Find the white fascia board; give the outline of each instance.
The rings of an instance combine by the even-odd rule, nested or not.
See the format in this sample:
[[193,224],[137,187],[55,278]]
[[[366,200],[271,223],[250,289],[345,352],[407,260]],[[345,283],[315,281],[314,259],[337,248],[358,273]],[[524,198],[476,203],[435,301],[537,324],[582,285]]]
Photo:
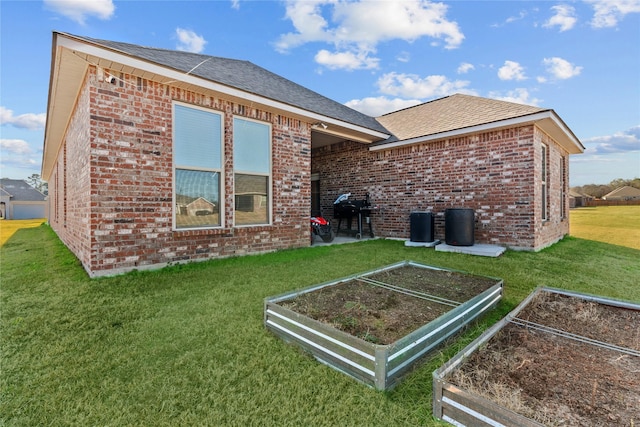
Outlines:
[[568,138],[576,147],[581,152],[584,148],[573,134],[551,109],[549,110],[524,116],[463,128],[409,139],[390,143],[377,145],[369,148],[370,151],[378,151],[407,146],[443,139],[456,137],[472,133],[478,133],[490,131],[495,129],[516,126],[536,122],[547,119],[551,120],[566,134]]
[[550,115],[549,117],[558,128],[566,135],[569,142],[573,144],[576,151],[571,154],[575,154],[584,152],[585,148],[583,145],[570,129],[566,125],[559,116],[552,111],[550,111]]
[[201,87],[233,97],[244,99],[249,102],[253,102],[301,116],[308,117],[313,121],[320,121],[327,124],[331,124],[382,139],[387,139],[389,135],[350,123],[329,117],[287,104],[227,86],[180,71],[172,69],[136,58],[126,54],[117,52],[81,41],[64,34],[59,34],[59,45],[68,49],[93,56],[165,77],[171,81],[182,82]]

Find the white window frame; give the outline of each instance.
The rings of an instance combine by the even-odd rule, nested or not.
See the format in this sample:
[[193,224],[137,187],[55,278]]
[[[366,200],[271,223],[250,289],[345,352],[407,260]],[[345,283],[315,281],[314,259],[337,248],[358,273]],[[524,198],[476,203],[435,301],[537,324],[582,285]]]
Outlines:
[[[172,231],[179,231],[203,230],[212,229],[219,229],[225,227],[225,173],[224,166],[225,164],[224,139],[225,117],[223,112],[216,110],[178,101],[172,101],[172,193]],[[219,169],[213,168],[202,168],[176,164],[176,159],[175,151],[176,147],[175,143],[176,137],[175,133],[176,127],[175,106],[178,105],[184,107],[199,110],[220,116],[220,149],[221,161]],[[207,172],[215,172],[219,173],[219,205],[218,209],[219,213],[219,224],[193,227],[182,227],[178,228],[176,222],[176,207],[177,203],[176,184],[176,169]]]
[[[272,181],[273,177],[273,133],[272,124],[270,123],[241,116],[233,116],[233,127],[234,135],[233,139],[234,149],[234,158],[233,179],[234,183],[233,188],[233,221],[234,227],[240,228],[244,227],[271,226],[273,223],[273,211],[272,213],[273,199],[274,198]],[[268,174],[262,173],[258,173],[251,171],[247,171],[235,168],[235,146],[236,142],[235,137],[236,119],[260,124],[266,126],[268,130],[269,140],[269,170]],[[245,224],[237,224],[236,219],[236,208],[235,204],[236,198],[236,175],[239,174],[243,175],[260,176],[267,177],[267,189],[268,193],[267,198],[267,222],[263,223]]]

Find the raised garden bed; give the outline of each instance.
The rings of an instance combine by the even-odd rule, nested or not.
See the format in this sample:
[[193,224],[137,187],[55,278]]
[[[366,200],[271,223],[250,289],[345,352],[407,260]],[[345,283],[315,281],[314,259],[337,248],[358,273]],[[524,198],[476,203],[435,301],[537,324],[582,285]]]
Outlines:
[[538,288],[504,319],[492,327],[433,374],[434,390],[433,411],[435,416],[456,425],[493,426],[640,426],[640,305],[590,295],[547,288]]
[[266,299],[264,320],[267,328],[285,340],[297,344],[322,362],[380,390],[390,389],[410,370],[419,359],[495,304],[501,299],[503,283],[501,279],[471,275],[460,272],[432,267],[410,261],[406,261],[386,267]]

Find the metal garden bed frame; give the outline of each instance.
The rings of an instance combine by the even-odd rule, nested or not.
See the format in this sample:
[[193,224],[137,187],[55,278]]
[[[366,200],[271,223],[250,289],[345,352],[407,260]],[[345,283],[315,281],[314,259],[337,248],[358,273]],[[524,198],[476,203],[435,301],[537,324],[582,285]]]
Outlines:
[[[278,304],[284,301],[293,299],[302,294],[337,285],[357,279],[376,285],[373,280],[367,280],[367,276],[390,270],[409,266],[471,275],[458,271],[433,267],[410,261],[405,261],[382,268],[265,299],[264,312],[264,323],[268,329],[288,342],[294,343],[310,353],[318,360],[362,382],[379,390],[388,390],[397,384],[401,377],[409,371],[418,360],[480,315],[496,305],[502,296],[503,286],[502,279],[492,278],[496,283],[485,291],[466,301],[459,304],[444,314],[395,342],[388,345],[380,345],[369,342],[339,330],[327,324],[310,318]],[[424,299],[426,294],[377,282],[388,290]],[[439,297],[429,296],[436,303]]]
[[640,311],[640,305],[628,302],[581,293],[546,287],[538,287],[511,312],[503,319],[494,325],[433,373],[433,414],[437,418],[458,426],[544,427],[543,424],[516,413],[492,401],[478,395],[455,386],[447,381],[447,376],[457,369],[462,363],[506,326],[512,323],[527,327],[531,327],[551,333],[560,335],[594,345],[604,346],[612,350],[640,357],[640,351],[625,348],[582,337],[559,330],[531,323],[516,318],[523,309],[542,292],[555,293],[605,305]]

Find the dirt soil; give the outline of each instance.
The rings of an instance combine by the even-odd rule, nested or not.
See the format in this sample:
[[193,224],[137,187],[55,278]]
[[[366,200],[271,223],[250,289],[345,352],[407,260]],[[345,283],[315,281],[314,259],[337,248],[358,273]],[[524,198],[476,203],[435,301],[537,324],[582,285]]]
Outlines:
[[[447,380],[461,388],[485,397],[524,416],[550,426],[640,426],[640,357],[612,349],[511,323],[490,340],[488,344],[472,354]],[[516,317],[602,342],[640,351],[640,311],[614,307],[554,293],[542,292]]]
[[366,276],[367,279],[449,300],[451,304],[434,302],[378,286],[356,279],[303,294],[291,300],[278,303],[296,312],[325,323],[352,335],[377,344],[391,344],[449,311],[458,304],[469,300],[500,281],[500,280],[454,272],[435,270],[411,266],[405,266]]

